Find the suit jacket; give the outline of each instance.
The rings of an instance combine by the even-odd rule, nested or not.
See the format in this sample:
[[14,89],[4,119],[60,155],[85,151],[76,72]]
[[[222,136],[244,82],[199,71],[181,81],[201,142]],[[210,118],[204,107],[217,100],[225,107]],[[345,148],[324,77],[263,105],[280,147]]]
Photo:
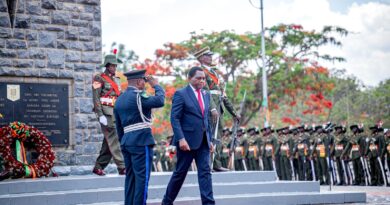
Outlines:
[[174,145],[178,146],[180,140],[184,138],[188,142],[190,149],[198,149],[202,142],[204,133],[206,133],[208,143],[210,146],[211,138],[211,124],[209,123],[208,114],[210,109],[212,109],[212,106],[210,106],[210,93],[207,91],[202,89],[201,92],[203,96],[204,104],[204,117],[202,114],[197,98],[194,93],[190,85],[186,85],[188,86],[176,91],[173,98],[171,116],[171,123],[174,135],[174,140],[173,138]]

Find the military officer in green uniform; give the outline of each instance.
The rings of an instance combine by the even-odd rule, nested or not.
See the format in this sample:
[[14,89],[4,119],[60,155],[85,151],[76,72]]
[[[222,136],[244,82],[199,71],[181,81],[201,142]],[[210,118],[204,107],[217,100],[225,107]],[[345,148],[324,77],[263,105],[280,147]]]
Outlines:
[[378,159],[380,159],[381,150],[383,150],[384,144],[384,140],[383,136],[379,135],[378,132],[378,127],[376,126],[375,126],[368,128],[372,131],[371,135],[368,140],[368,146],[366,146],[365,154],[367,157],[371,170],[370,175],[371,173],[371,185],[373,186],[382,185],[383,183],[382,170],[379,163]]
[[318,161],[316,169],[317,169],[316,175],[317,175],[320,182],[320,184],[325,184],[329,185],[330,181],[330,176],[328,171],[328,167],[327,158],[329,153],[327,153],[327,147],[331,145],[327,137],[326,133],[324,133],[323,127],[324,126],[320,125],[315,127],[315,131],[316,129],[316,134],[314,142],[314,150],[316,150],[317,156],[317,161]]
[[292,174],[292,169],[290,161],[291,154],[290,143],[290,138],[288,135],[288,131],[289,133],[288,127],[283,127],[285,128],[278,129],[277,132],[281,134],[279,135],[280,145],[280,164],[279,169],[280,167],[280,172],[281,180],[291,180]]
[[259,129],[256,127],[251,127],[253,128],[249,128],[247,132],[249,136],[248,139],[248,146],[249,144],[247,158],[248,170],[254,171],[256,170],[260,170],[260,164],[259,160],[260,154],[259,144],[262,143],[258,141],[262,139],[258,136],[259,132]]
[[365,182],[363,170],[363,164],[362,164],[360,159],[362,155],[361,154],[361,150],[359,142],[360,142],[359,129],[358,125],[351,125],[350,128],[352,132],[352,135],[347,145],[342,154],[342,156],[349,156],[350,160],[352,161],[353,171],[354,180],[353,185],[364,185]]
[[98,117],[104,137],[100,152],[92,172],[100,176],[105,175],[103,170],[109,163],[112,158],[116,164],[119,174],[124,175],[125,173],[125,166],[123,157],[115,128],[115,118],[113,113],[115,101],[121,93],[116,81],[115,75],[117,64],[123,63],[114,55],[110,54],[105,56],[102,66],[105,67],[105,72],[95,75],[93,79],[93,97],[94,111]]
[[247,170],[246,155],[247,157],[248,147],[248,141],[245,135],[246,131],[245,132],[245,128],[241,127],[237,130],[237,140],[238,146],[235,147],[234,154],[234,163],[235,171],[245,171]]
[[270,170],[276,171],[275,158],[275,150],[277,150],[279,149],[279,145],[277,137],[272,133],[274,132],[271,127],[266,127],[260,130],[263,136],[265,139],[265,144],[263,150],[263,158],[264,170],[265,170],[272,171]]
[[231,140],[230,138],[232,133],[232,131],[227,127],[226,126],[223,130],[223,135],[221,141],[222,148],[221,151],[220,155],[221,157],[221,161],[222,167],[229,167],[230,150],[229,144]]
[[[193,54],[197,59],[200,63],[203,70],[206,74],[206,82],[205,89],[209,90],[212,98],[212,103],[217,109],[219,117],[213,116],[214,119],[218,119],[218,127],[214,122],[213,136],[216,131],[217,133],[217,139],[221,139],[222,132],[223,128],[223,119],[224,107],[232,116],[236,121],[240,121],[240,116],[235,110],[232,104],[226,95],[224,88],[225,84],[221,71],[219,71],[213,63],[212,55],[213,55],[208,46],[197,51]],[[220,154],[215,154],[213,165],[213,169],[216,171],[227,171],[227,169],[221,166],[220,158]],[[216,146],[216,153],[220,153],[222,148],[220,146]],[[217,145],[220,143],[216,143]]]
[[340,181],[338,185],[347,185],[349,180],[348,179],[348,171],[346,170],[348,165],[344,163],[344,162],[342,154],[348,143],[348,138],[346,134],[346,128],[341,125],[334,127],[335,131],[335,143],[334,141],[335,146],[332,147],[331,153],[335,162],[337,166],[338,174]]
[[299,179],[300,181],[307,180],[309,175],[308,170],[310,168],[310,164],[309,164],[307,159],[308,153],[309,142],[308,142],[310,137],[305,131],[305,126],[301,126],[297,128],[298,133],[299,132],[297,141],[295,145],[295,150],[297,158],[297,167]]

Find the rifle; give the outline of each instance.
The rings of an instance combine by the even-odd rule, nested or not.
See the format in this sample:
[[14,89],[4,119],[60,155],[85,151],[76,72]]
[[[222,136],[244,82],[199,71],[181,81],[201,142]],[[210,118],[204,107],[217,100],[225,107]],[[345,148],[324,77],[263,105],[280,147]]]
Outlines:
[[[239,122],[236,120],[234,120],[234,123],[232,131],[233,131],[232,135],[232,139],[230,145],[230,150],[231,156],[229,160],[229,165],[231,165],[227,167],[232,168],[232,170],[235,170],[234,163],[234,154],[235,148],[237,144],[237,131],[239,126]],[[246,97],[246,90],[245,90],[243,98],[240,104],[240,108],[239,113],[241,114],[243,111],[244,106]]]

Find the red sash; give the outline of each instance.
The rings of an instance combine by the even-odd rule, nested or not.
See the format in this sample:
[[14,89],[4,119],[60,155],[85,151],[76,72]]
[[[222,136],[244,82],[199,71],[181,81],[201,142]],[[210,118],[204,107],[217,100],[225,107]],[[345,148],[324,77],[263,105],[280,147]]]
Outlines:
[[212,80],[215,85],[219,85],[219,81],[218,77],[207,69],[204,68],[203,70]]
[[111,93],[112,89],[114,90],[118,97],[120,94],[120,92],[117,84],[108,76],[103,73],[100,75],[110,84],[112,88],[108,93],[108,94]]

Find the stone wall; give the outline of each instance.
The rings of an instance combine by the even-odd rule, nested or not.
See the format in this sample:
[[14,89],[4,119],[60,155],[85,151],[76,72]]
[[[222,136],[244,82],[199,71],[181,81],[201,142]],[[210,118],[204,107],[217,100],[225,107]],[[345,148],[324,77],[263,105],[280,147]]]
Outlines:
[[0,83],[15,82],[48,82],[53,83],[60,82],[69,84],[71,90],[69,94],[70,120],[70,135],[69,146],[55,148],[57,159],[57,164],[66,165],[85,165],[94,164],[103,137],[99,125],[93,112],[91,79],[94,73],[99,70],[98,65],[102,62],[101,55],[101,17],[100,0],[16,0],[14,18],[12,18],[13,8],[6,3],[14,1],[0,0]]

